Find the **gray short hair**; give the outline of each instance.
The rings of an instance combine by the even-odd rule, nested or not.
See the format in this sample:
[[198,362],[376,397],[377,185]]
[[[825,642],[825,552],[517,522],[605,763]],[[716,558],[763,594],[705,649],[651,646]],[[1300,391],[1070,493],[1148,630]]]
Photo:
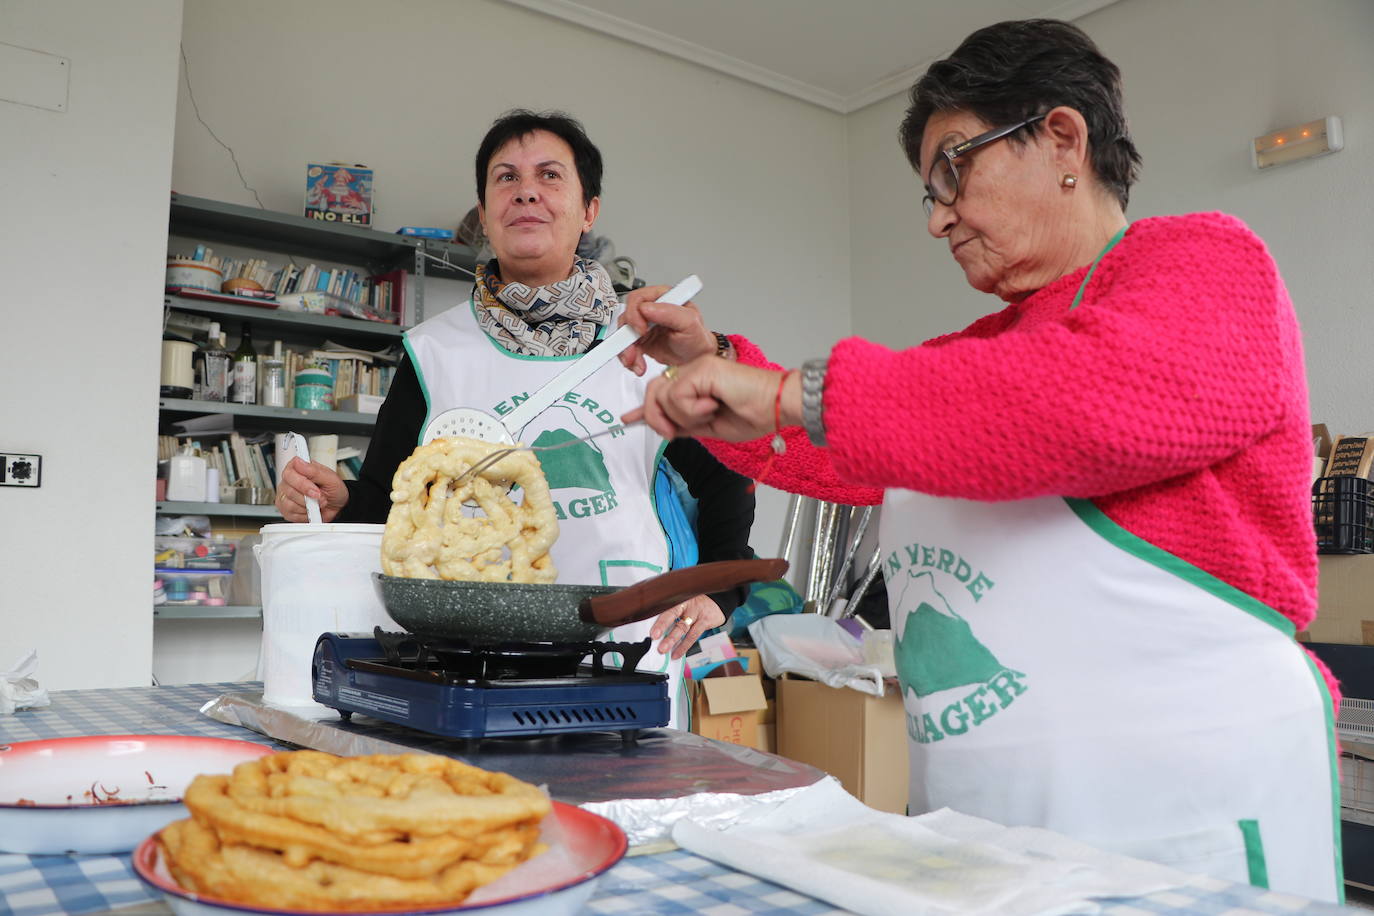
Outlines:
[[[920,149],[927,121],[936,112],[968,111],[992,126],[1016,123],[1063,105],[1082,113],[1088,127],[1091,162],[1099,181],[1117,197],[1124,211],[1128,203],[1130,186],[1137,180],[1141,158],[1130,137],[1122,100],[1119,70],[1081,29],[1067,22],[1043,18],[1001,22],[971,33],[949,57],[932,64],[910,91],[910,103],[898,135],[909,162],[920,173]],[[1018,143],[1039,127],[1040,121],[1013,133],[1008,139]]]

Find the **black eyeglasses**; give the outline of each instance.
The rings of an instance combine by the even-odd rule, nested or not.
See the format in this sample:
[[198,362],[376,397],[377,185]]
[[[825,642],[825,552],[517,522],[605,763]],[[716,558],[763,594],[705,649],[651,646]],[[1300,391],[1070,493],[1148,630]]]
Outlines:
[[928,219],[933,212],[935,201],[948,206],[953,204],[957,198],[960,190],[957,170],[954,163],[956,159],[963,156],[980,147],[1004,138],[1018,130],[1045,117],[1043,113],[1013,125],[994,129],[940,151],[930,173],[930,183],[925,185],[926,193],[921,201]]

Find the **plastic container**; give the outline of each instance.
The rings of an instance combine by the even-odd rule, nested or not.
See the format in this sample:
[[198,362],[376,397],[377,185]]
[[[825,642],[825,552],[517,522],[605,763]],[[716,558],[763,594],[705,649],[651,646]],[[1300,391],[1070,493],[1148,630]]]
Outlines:
[[155,580],[162,580],[166,601],[158,603],[176,606],[225,606],[233,573],[231,569],[216,570],[197,570],[155,567]]
[[154,563],[157,568],[189,571],[202,570],[233,571],[237,549],[236,542],[227,540],[222,537],[204,538],[156,536],[154,540]]
[[286,393],[284,360],[276,357],[265,357],[262,361],[262,373],[260,381],[259,403],[265,406],[272,406],[281,407],[286,405],[285,397]]
[[167,500],[174,501],[204,502],[206,495],[206,462],[204,458],[186,451],[173,455],[169,463],[167,490]]
[[160,397],[191,398],[194,393],[193,355],[196,349],[192,342],[176,340],[163,340],[161,346]]
[[1374,553],[1374,495],[1371,491],[1371,480],[1352,476],[1320,477],[1313,485],[1312,493],[1314,520],[1317,539],[1317,552],[1321,554],[1359,554]]
[[297,371],[294,377],[294,404],[296,408],[323,410],[333,410],[333,380],[328,370],[317,368],[306,368]]
[[253,548],[259,562],[263,612],[263,633],[258,672],[264,683],[263,701],[278,706],[314,708],[325,711],[312,697],[312,658],[318,637],[326,631],[371,633],[375,625],[395,631],[400,629],[385,611],[372,579],[372,572],[379,572],[383,524],[302,524],[280,523],[262,526],[262,542]]
[[187,288],[219,292],[223,279],[222,271],[202,261],[168,257],[166,264],[166,287],[170,289]]

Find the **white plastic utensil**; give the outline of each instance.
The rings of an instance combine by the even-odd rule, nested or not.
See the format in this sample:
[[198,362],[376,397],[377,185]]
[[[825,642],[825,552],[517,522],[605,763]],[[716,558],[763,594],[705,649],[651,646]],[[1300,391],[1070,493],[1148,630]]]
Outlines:
[[[305,437],[300,434],[292,432],[288,434],[291,438],[290,447],[292,454],[309,464],[310,460],[308,447]],[[322,524],[322,516],[318,501],[314,498],[306,497],[305,501],[307,510],[308,522],[313,525]]]
[[[624,325],[545,384],[508,414],[498,417],[478,408],[468,407],[451,408],[435,416],[425,428],[422,444],[437,438],[457,436],[513,445],[521,429],[534,418],[562,398],[565,394],[621,353],[639,339],[639,335],[630,325]],[[700,292],[703,284],[696,275],[690,275],[656,301],[681,306]]]

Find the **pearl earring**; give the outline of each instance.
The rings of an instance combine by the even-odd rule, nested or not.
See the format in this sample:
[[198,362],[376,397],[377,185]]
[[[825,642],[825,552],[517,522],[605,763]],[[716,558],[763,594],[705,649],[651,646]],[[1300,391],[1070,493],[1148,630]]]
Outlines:
[[1061,186],[1065,188],[1072,189],[1076,186],[1078,179],[1077,175],[1069,174],[1065,174],[1061,179]]

